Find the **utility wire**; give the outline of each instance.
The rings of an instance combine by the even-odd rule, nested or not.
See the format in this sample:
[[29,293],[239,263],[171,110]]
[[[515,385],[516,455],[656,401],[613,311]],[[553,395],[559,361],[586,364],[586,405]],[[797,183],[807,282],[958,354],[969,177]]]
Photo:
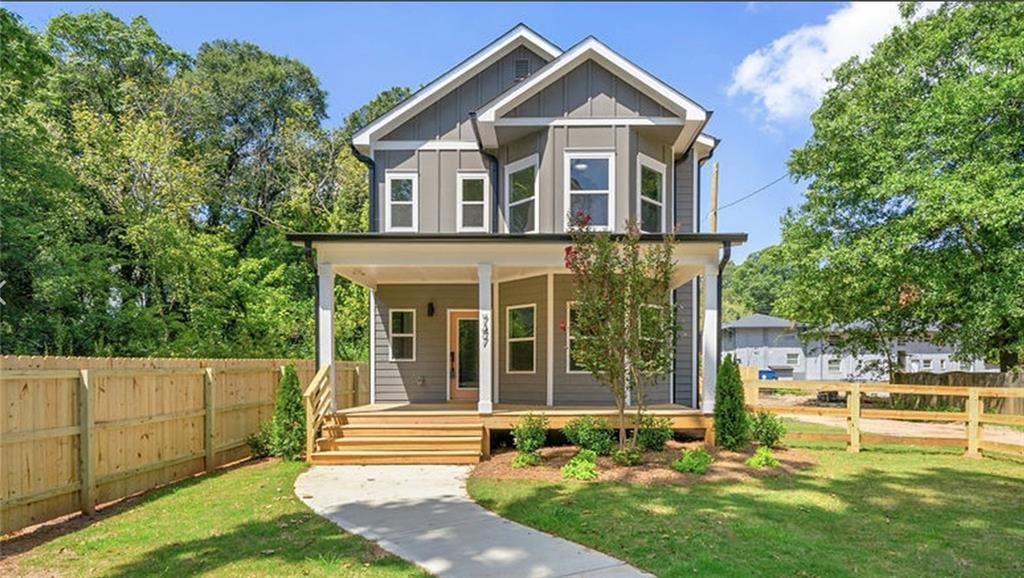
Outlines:
[[[717,212],[720,212],[725,209],[735,205],[752,197],[776,184],[788,176],[789,176],[788,171],[765,185],[743,196],[736,200],[721,206],[717,208]],[[707,219],[711,214],[710,210],[703,219]]]

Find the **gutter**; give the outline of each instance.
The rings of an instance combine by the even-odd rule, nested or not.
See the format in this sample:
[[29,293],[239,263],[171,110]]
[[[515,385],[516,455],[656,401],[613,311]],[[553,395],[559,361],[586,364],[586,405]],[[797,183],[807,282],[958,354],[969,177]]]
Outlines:
[[731,241],[723,241],[723,253],[718,267],[717,284],[717,308],[716,347],[717,357],[716,364],[720,367],[722,355],[721,344],[722,320],[722,297],[723,275],[724,270],[731,256]]
[[477,115],[476,111],[471,111],[469,114],[471,125],[477,145],[482,156],[488,159],[491,165],[492,201],[493,210],[491,212],[491,229],[492,233],[498,233],[498,208],[500,200],[499,162],[495,156],[485,150],[480,136]]
[[369,208],[369,219],[368,230],[371,232],[377,232],[377,205],[376,182],[376,166],[375,162],[372,158],[361,153],[352,142],[349,142],[349,146],[354,156],[368,167],[368,186]]

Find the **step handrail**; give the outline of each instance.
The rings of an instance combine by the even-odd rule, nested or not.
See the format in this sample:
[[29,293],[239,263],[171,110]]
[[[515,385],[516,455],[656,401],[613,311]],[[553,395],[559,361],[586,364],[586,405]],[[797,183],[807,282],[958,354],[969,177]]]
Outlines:
[[315,440],[323,424],[324,419],[329,410],[330,404],[323,404],[322,400],[326,390],[329,390],[329,365],[323,365],[317,372],[303,393],[303,399],[306,417],[306,462],[311,462],[315,446]]

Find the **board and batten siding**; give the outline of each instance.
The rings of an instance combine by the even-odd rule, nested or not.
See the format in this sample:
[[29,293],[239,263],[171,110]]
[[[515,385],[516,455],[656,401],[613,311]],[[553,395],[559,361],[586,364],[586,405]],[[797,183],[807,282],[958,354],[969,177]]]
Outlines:
[[698,330],[694,315],[695,307],[693,286],[698,280],[692,280],[675,290],[675,304],[679,330],[676,339],[674,367],[675,371],[675,388],[674,403],[690,407],[696,407],[696,401],[694,397],[694,370],[696,362],[695,340]]
[[[498,320],[499,334],[499,402],[508,404],[512,403],[546,405],[547,383],[546,363],[547,357],[547,333],[546,329],[547,307],[546,275],[519,280],[504,282],[499,285],[499,296],[500,316]],[[509,307],[535,304],[535,360],[533,373],[511,373],[506,372],[507,340],[507,312]]]

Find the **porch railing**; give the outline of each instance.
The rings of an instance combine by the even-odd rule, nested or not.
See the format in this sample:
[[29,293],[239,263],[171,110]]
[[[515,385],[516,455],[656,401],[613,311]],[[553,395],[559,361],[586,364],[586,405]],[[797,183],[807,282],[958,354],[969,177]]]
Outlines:
[[315,375],[303,394],[306,419],[306,457],[307,461],[311,460],[315,447],[316,440],[325,418],[331,412],[331,390],[329,380],[330,365],[324,365]]

